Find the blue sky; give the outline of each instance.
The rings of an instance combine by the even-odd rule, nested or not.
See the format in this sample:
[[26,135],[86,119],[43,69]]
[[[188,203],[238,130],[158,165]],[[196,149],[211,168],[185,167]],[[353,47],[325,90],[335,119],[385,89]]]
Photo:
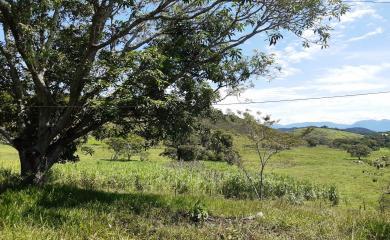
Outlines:
[[[342,17],[340,22],[335,22],[329,47],[325,49],[315,46],[308,48],[303,48],[300,40],[291,36],[286,37],[274,47],[269,48],[263,37],[259,36],[248,41],[242,48],[246,54],[251,54],[255,49],[274,53],[283,71],[270,82],[260,78],[254,81],[255,87],[247,90],[238,96],[232,96],[225,99],[222,103],[228,103],[248,100],[259,101],[327,96],[373,92],[390,90],[390,4],[359,3],[352,6],[350,11]],[[331,121],[341,123],[352,123],[356,121],[367,119],[390,119],[390,94],[375,95],[344,98],[277,103],[242,105],[217,106],[221,109],[242,110],[249,109],[254,112],[259,111],[265,114],[269,114],[275,119],[279,119],[281,124],[311,121]],[[306,36],[310,37],[311,32],[307,31]]]

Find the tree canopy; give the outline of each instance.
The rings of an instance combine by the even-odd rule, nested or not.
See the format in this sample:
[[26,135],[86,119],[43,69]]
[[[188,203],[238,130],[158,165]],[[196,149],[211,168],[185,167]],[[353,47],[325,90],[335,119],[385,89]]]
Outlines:
[[[301,38],[305,46],[312,42],[326,46],[330,31],[329,18],[337,18],[347,10],[340,0],[308,0],[298,1],[264,0],[250,1],[228,0],[90,0],[78,1],[46,0],[34,1],[0,0],[0,25],[3,32],[0,39],[0,135],[3,140],[17,149],[20,155],[22,175],[30,182],[55,163],[72,159],[78,139],[108,122],[118,124],[145,137],[162,137],[185,129],[191,121],[192,117],[205,111],[219,98],[219,89],[235,89],[250,79],[252,75],[265,76],[269,74],[274,63],[272,56],[260,51],[252,57],[244,57],[239,46],[252,37],[260,34],[271,44],[276,44],[287,31]],[[315,39],[304,39],[305,30],[313,31]]]

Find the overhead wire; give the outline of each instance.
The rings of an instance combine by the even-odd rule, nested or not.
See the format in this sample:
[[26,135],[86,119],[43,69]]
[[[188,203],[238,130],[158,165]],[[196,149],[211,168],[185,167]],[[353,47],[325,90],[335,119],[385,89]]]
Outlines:
[[[260,104],[274,103],[289,102],[301,101],[316,100],[332,99],[339,98],[345,98],[363,96],[375,95],[384,94],[390,94],[390,90],[388,91],[384,91],[364,93],[349,94],[341,95],[326,96],[314,97],[303,98],[285,99],[270,100],[258,101],[235,102],[231,103],[216,103],[212,105],[214,106],[218,106],[237,105]],[[93,106],[88,106],[82,105],[84,106],[72,105],[32,105],[28,106],[22,106],[25,108],[89,108]],[[106,106],[99,106],[102,107],[127,108],[134,107],[134,105],[108,105]],[[16,105],[14,104],[8,104],[11,105]],[[98,102],[100,101],[96,101],[94,102]],[[103,101],[105,100],[100,100]]]
[[229,103],[221,103],[213,104],[217,106],[234,105],[258,104],[274,103],[287,102],[303,101],[312,100],[330,99],[339,98],[344,98],[351,97],[364,96],[373,95],[386,94],[390,93],[390,91],[383,91],[379,92],[361,93],[354,94],[338,95],[331,96],[311,97],[305,98],[285,99],[274,100],[258,101],[239,102]]

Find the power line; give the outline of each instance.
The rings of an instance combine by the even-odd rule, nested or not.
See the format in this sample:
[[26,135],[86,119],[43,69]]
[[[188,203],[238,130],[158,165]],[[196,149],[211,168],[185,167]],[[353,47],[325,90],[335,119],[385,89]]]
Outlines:
[[362,96],[373,95],[386,94],[390,93],[390,91],[384,91],[380,92],[374,92],[368,93],[352,94],[342,95],[328,96],[314,97],[306,98],[286,99],[274,100],[262,101],[242,102],[229,103],[225,103],[213,104],[216,106],[237,105],[258,104],[274,103],[287,102],[303,101],[312,100],[318,100],[325,99],[342,98],[353,97]]
[[[362,96],[374,95],[385,94],[389,94],[390,90],[388,91],[375,92],[365,93],[351,94],[341,95],[327,96],[315,97],[305,98],[285,99],[273,100],[259,101],[245,102],[223,103],[218,103],[212,105],[216,106],[239,105],[260,104],[287,102],[303,101],[314,100],[328,99],[341,98],[353,97]],[[36,105],[34,106],[24,106],[24,108],[89,108],[93,106],[61,105]],[[134,105],[121,105],[117,106],[113,105],[109,105],[105,106],[101,106],[101,107],[106,108],[127,108],[134,107]],[[16,104],[11,104],[14,105]]]

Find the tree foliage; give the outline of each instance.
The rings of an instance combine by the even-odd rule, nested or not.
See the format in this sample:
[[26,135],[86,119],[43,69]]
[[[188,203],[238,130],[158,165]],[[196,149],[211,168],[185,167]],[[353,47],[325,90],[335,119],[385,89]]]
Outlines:
[[[259,52],[250,58],[243,56],[239,46],[255,35],[262,35],[271,45],[277,43],[287,31],[302,38],[306,47],[311,41],[326,47],[330,30],[328,18],[337,18],[347,10],[339,0],[314,0],[292,1],[269,0],[265,1],[151,0],[110,0],[60,1],[56,0],[34,1],[18,1],[0,0],[0,26],[4,33],[0,44],[0,134],[5,142],[19,150],[22,175],[31,182],[56,163],[72,159],[79,138],[109,122],[121,125],[127,131],[131,130],[149,138],[156,138],[178,133],[190,124],[192,117],[210,108],[212,102],[218,99],[218,90],[222,88],[234,89],[246,82],[252,75],[266,76],[270,74],[274,59],[265,53]],[[304,39],[305,31],[314,31],[314,39]]]
[[133,134],[129,134],[126,138],[122,137],[111,137],[105,140],[105,142],[110,150],[114,151],[114,153],[111,158],[111,160],[117,160],[121,156],[126,156],[128,161],[130,161],[132,156],[135,155],[139,154],[143,151],[145,150],[145,140],[141,137]]
[[210,118],[203,118],[197,120],[194,128],[192,129],[184,135],[183,132],[180,138],[164,142],[167,146],[162,155],[181,161],[181,160],[186,161],[202,160],[211,161],[225,161],[231,164],[233,164],[240,160],[240,155],[233,149],[233,136],[230,134],[219,129],[212,128],[209,124]]
[[352,157],[356,157],[360,160],[362,157],[366,157],[370,154],[372,150],[367,146],[362,144],[355,144],[357,145],[352,145],[347,148],[347,152],[351,154]]

